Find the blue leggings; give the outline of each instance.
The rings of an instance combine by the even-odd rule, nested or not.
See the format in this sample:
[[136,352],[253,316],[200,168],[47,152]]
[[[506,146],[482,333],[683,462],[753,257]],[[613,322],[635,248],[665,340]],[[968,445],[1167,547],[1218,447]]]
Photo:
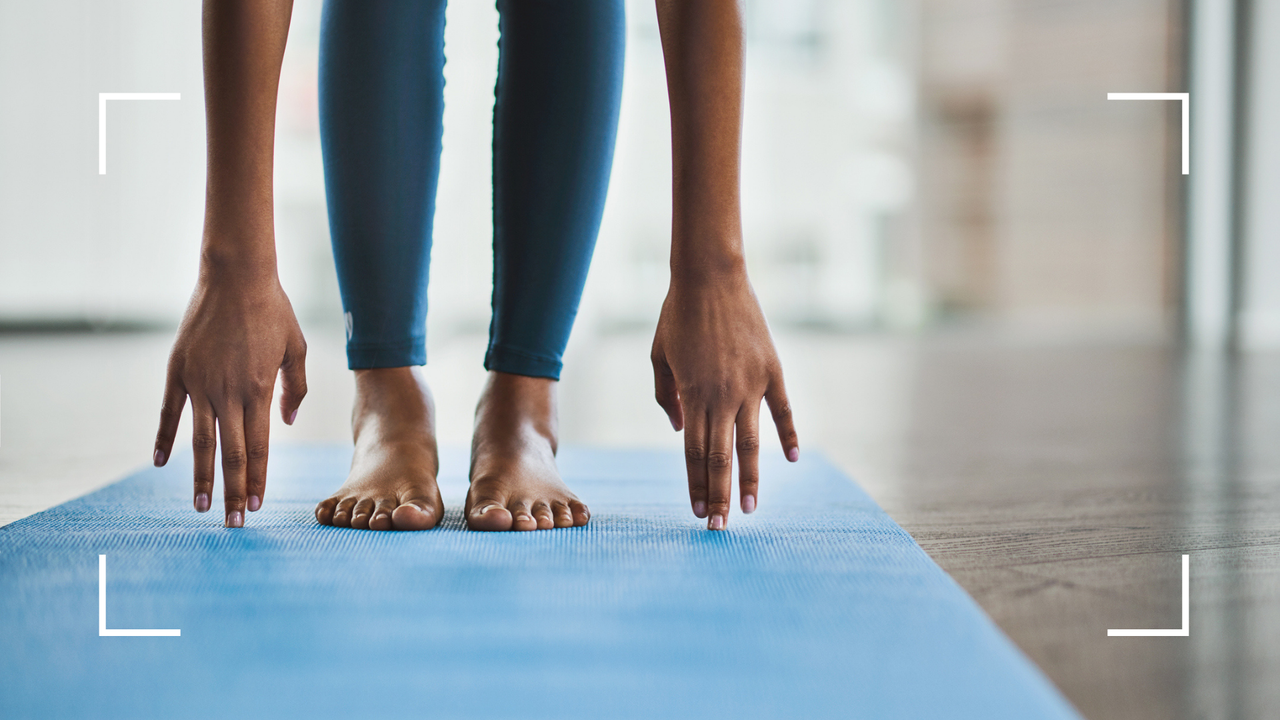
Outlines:
[[[493,137],[494,290],[486,370],[557,379],[595,244],[607,190],[616,133],[623,68],[625,19],[622,0],[498,0],[501,36]],[[319,75],[320,124],[331,238],[347,325],[349,367],[353,369],[421,365],[426,363],[425,330],[429,261],[442,135],[445,0],[325,0],[322,19]]]

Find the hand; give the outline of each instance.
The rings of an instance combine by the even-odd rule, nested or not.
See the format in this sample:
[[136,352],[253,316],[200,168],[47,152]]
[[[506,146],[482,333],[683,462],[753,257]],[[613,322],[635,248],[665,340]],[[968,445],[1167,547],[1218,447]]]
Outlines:
[[289,301],[275,277],[251,283],[214,279],[203,273],[181,325],[170,356],[154,460],[156,466],[163,466],[169,457],[186,399],[190,397],[193,415],[194,505],[199,513],[210,509],[218,437],[221,441],[226,527],[242,527],[245,510],[256,511],[261,505],[265,490],[271,403],[277,371],[282,374],[281,415],[291,425],[306,392],[305,367],[306,344]]
[[674,274],[659,320],[651,356],[655,374],[656,397],[677,431],[683,430],[690,498],[695,516],[709,517],[708,528],[719,531],[727,525],[732,491],[732,455],[737,448],[741,509],[750,514],[756,507],[758,485],[759,411],[762,397],[768,403],[787,459],[798,461],[798,440],[785,390],[782,371],[763,313],[742,267],[716,274],[689,278]]

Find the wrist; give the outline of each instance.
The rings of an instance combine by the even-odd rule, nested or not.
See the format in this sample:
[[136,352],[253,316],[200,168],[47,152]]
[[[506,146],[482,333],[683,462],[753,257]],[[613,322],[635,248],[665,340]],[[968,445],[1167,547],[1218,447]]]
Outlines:
[[709,285],[723,286],[727,284],[735,284],[747,281],[747,272],[744,254],[739,252],[704,253],[694,257],[679,256],[673,251],[671,262],[671,286],[676,287],[697,287]]
[[277,268],[274,248],[265,249],[248,247],[206,247],[202,249],[199,275],[202,282],[213,284],[250,288],[278,284]]

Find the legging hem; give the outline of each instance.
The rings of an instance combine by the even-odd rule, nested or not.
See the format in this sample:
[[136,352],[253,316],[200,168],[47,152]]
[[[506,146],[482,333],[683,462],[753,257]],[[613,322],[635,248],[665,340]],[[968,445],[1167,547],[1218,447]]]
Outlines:
[[486,370],[533,377],[538,377],[559,380],[563,365],[560,359],[508,348],[491,346],[486,353],[484,364]]
[[405,343],[377,344],[348,344],[347,349],[348,365],[350,370],[417,366],[426,365],[426,353],[425,338],[418,338]]

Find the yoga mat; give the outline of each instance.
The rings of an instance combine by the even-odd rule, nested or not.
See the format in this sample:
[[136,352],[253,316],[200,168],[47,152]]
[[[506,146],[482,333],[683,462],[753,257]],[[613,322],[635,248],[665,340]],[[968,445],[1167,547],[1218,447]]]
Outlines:
[[[688,511],[683,462],[679,453],[567,448],[559,456],[563,476],[594,512],[589,527],[524,533],[466,532],[461,516],[467,459],[462,451],[443,454],[441,482],[448,510],[441,528],[413,534],[320,527],[312,508],[346,477],[350,447],[273,447],[266,503],[240,530],[225,530],[218,511],[200,516],[191,510],[191,456],[179,454],[166,469],[147,469],[94,493],[0,529],[0,717],[193,718],[447,717],[452,718],[1078,718],[1074,710],[968,597],[866,494],[815,452],[794,466],[769,456],[763,461],[760,508],[752,517],[734,513],[727,532],[712,533]],[[181,637],[100,637],[98,631],[98,555],[106,554],[106,627],[181,630]]]

